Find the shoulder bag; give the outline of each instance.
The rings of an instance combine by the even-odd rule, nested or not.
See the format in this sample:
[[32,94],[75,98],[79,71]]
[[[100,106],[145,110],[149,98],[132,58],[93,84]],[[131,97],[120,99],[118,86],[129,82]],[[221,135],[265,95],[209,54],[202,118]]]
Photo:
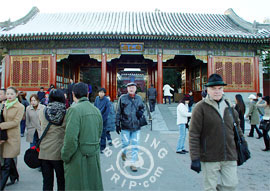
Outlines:
[[250,152],[248,148],[247,144],[244,143],[244,137],[240,137],[237,129],[237,125],[235,121],[235,117],[229,104],[225,99],[226,104],[228,105],[229,111],[233,118],[234,134],[236,147],[238,156],[237,165],[240,166],[245,162],[251,157]]
[[[7,130],[0,130],[0,140],[5,141],[8,139],[7,132]],[[3,112],[5,105],[4,103],[2,106],[2,107],[0,115],[0,123],[4,122]]]
[[[145,115],[143,114],[139,119],[138,118],[139,122],[140,127],[148,125]],[[136,113],[138,110],[138,109],[134,103],[135,102],[131,100],[132,103],[136,109]]]
[[261,120],[259,127],[259,129],[261,129],[268,132],[270,129],[270,120]]
[[39,158],[38,159],[40,149],[39,148],[41,142],[44,137],[47,133],[49,129],[52,124],[51,125],[50,121],[46,128],[41,137],[36,145],[26,150],[25,154],[24,155],[24,160],[28,167],[33,168],[37,168],[41,166],[41,162]]

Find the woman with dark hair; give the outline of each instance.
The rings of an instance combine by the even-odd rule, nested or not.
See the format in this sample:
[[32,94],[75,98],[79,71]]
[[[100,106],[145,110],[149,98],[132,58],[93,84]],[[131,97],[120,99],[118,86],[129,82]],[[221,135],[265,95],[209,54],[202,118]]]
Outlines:
[[57,89],[51,89],[49,96],[49,103],[44,109],[40,111],[39,116],[42,131],[44,131],[49,123],[53,124],[49,128],[47,133],[42,140],[40,146],[39,159],[41,159],[41,169],[43,177],[43,190],[53,190],[54,182],[54,170],[56,174],[58,190],[65,190],[65,186],[64,171],[63,162],[61,158],[61,151],[63,144],[65,132],[65,127],[66,125],[64,120],[66,112],[65,99],[64,94],[61,90]]
[[[258,101],[256,105],[258,107],[260,107],[264,108],[263,124],[264,123],[266,124],[266,128],[264,129],[263,130],[263,136],[265,145],[265,149],[262,150],[265,151],[269,151],[270,149],[270,141],[268,133],[270,126],[269,128],[270,124],[270,100],[269,96],[265,96],[264,98]],[[266,103],[261,103],[262,101],[263,99],[265,102]]]
[[191,115],[190,111],[189,113],[189,108],[188,103],[189,105],[189,100],[190,100],[188,95],[185,95],[180,102],[180,103],[177,107],[177,124],[179,127],[179,137],[176,150],[176,153],[181,154],[185,154],[189,152],[185,150],[185,145],[186,129],[186,125],[188,121],[188,117],[192,116]]
[[44,109],[45,106],[41,104],[40,103],[37,94],[32,94],[30,97],[30,107],[29,105],[26,109],[26,127],[27,131],[26,136],[26,141],[30,143],[30,147],[35,146],[38,140],[41,136],[42,135],[40,123],[39,118],[39,112]]
[[236,103],[235,108],[239,115],[240,123],[240,127],[244,135],[245,129],[245,121],[244,116],[246,109],[242,96],[240,94],[236,94],[238,95],[235,95],[235,99]]
[[1,155],[4,160],[4,164],[1,168],[1,180],[0,178],[1,191],[5,188],[8,178],[12,181],[8,184],[14,184],[16,180],[19,181],[19,176],[14,160],[20,153],[20,143],[21,145],[20,136],[20,123],[23,117],[24,113],[24,107],[18,100],[18,93],[17,89],[13,87],[9,87],[6,92],[6,96],[7,100],[5,104],[4,111],[3,109],[4,122],[0,123],[0,130],[7,130],[7,135],[8,139],[4,142],[0,142],[2,147],[0,151]]

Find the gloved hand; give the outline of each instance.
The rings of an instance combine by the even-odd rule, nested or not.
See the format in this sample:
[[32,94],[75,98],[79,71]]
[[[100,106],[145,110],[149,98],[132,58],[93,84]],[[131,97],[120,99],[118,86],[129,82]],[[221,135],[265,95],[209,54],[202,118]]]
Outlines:
[[142,111],[138,111],[137,110],[136,115],[138,119],[142,117],[143,113]]
[[197,172],[198,174],[201,170],[201,168],[200,159],[195,159],[197,160],[193,160],[191,164],[191,169]]
[[119,135],[121,131],[121,128],[118,124],[116,127],[116,131]]

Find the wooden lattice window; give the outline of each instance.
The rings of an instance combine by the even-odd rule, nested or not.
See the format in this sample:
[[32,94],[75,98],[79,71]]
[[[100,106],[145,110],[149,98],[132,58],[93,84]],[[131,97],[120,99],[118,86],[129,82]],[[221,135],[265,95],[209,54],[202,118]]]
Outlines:
[[216,62],[216,73],[220,75],[222,78],[223,76],[223,63],[221,62]]
[[11,56],[10,71],[10,85],[21,89],[26,88],[32,89],[36,89],[40,87],[40,86],[49,87],[50,81],[50,63],[51,57],[49,56]]
[[19,84],[20,80],[20,61],[14,61],[12,69],[13,71],[12,79],[14,84]]
[[242,84],[242,77],[241,79],[242,74],[241,67],[241,63],[237,62],[236,64],[235,62],[235,84]]
[[232,77],[232,63],[230,62],[226,62],[225,65],[225,80],[227,84],[232,84],[232,80],[233,82]]
[[244,83],[246,84],[250,84],[251,82],[251,69],[250,65],[251,67],[250,63],[244,63]]
[[215,56],[213,59],[213,72],[218,74],[222,76],[223,80],[228,84],[225,88],[225,90],[234,91],[255,91],[256,87],[255,82],[254,84],[255,78],[254,73],[253,71],[255,67],[254,64],[254,58],[250,57],[233,57],[219,56]]

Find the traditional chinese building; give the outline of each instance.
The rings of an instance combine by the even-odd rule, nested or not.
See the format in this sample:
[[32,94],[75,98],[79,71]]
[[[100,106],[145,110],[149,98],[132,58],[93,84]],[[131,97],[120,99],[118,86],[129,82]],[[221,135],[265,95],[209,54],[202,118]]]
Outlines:
[[[270,25],[256,23],[252,24],[242,19],[234,13],[232,9],[227,10],[224,14],[197,14],[157,12],[100,12],[78,13],[40,13],[37,8],[33,8],[26,16],[14,22],[7,21],[0,23],[0,47],[5,53],[2,63],[2,87],[14,86],[21,90],[30,91],[37,91],[41,85],[47,89],[51,83],[58,87],[63,83],[66,87],[71,77],[76,82],[82,81],[96,87],[105,87],[112,99],[117,99],[117,76],[124,73],[124,68],[139,68],[141,72],[137,72],[138,75],[145,75],[139,79],[145,79],[144,83],[147,88],[153,83],[158,91],[158,103],[162,103],[163,97],[163,83],[172,83],[186,93],[190,90],[194,90],[197,100],[209,74],[216,73],[222,75],[227,85],[225,91],[230,96],[240,92],[245,97],[251,93],[262,92],[262,66],[259,59],[260,50],[270,44]],[[127,75],[123,77],[128,81]]]

